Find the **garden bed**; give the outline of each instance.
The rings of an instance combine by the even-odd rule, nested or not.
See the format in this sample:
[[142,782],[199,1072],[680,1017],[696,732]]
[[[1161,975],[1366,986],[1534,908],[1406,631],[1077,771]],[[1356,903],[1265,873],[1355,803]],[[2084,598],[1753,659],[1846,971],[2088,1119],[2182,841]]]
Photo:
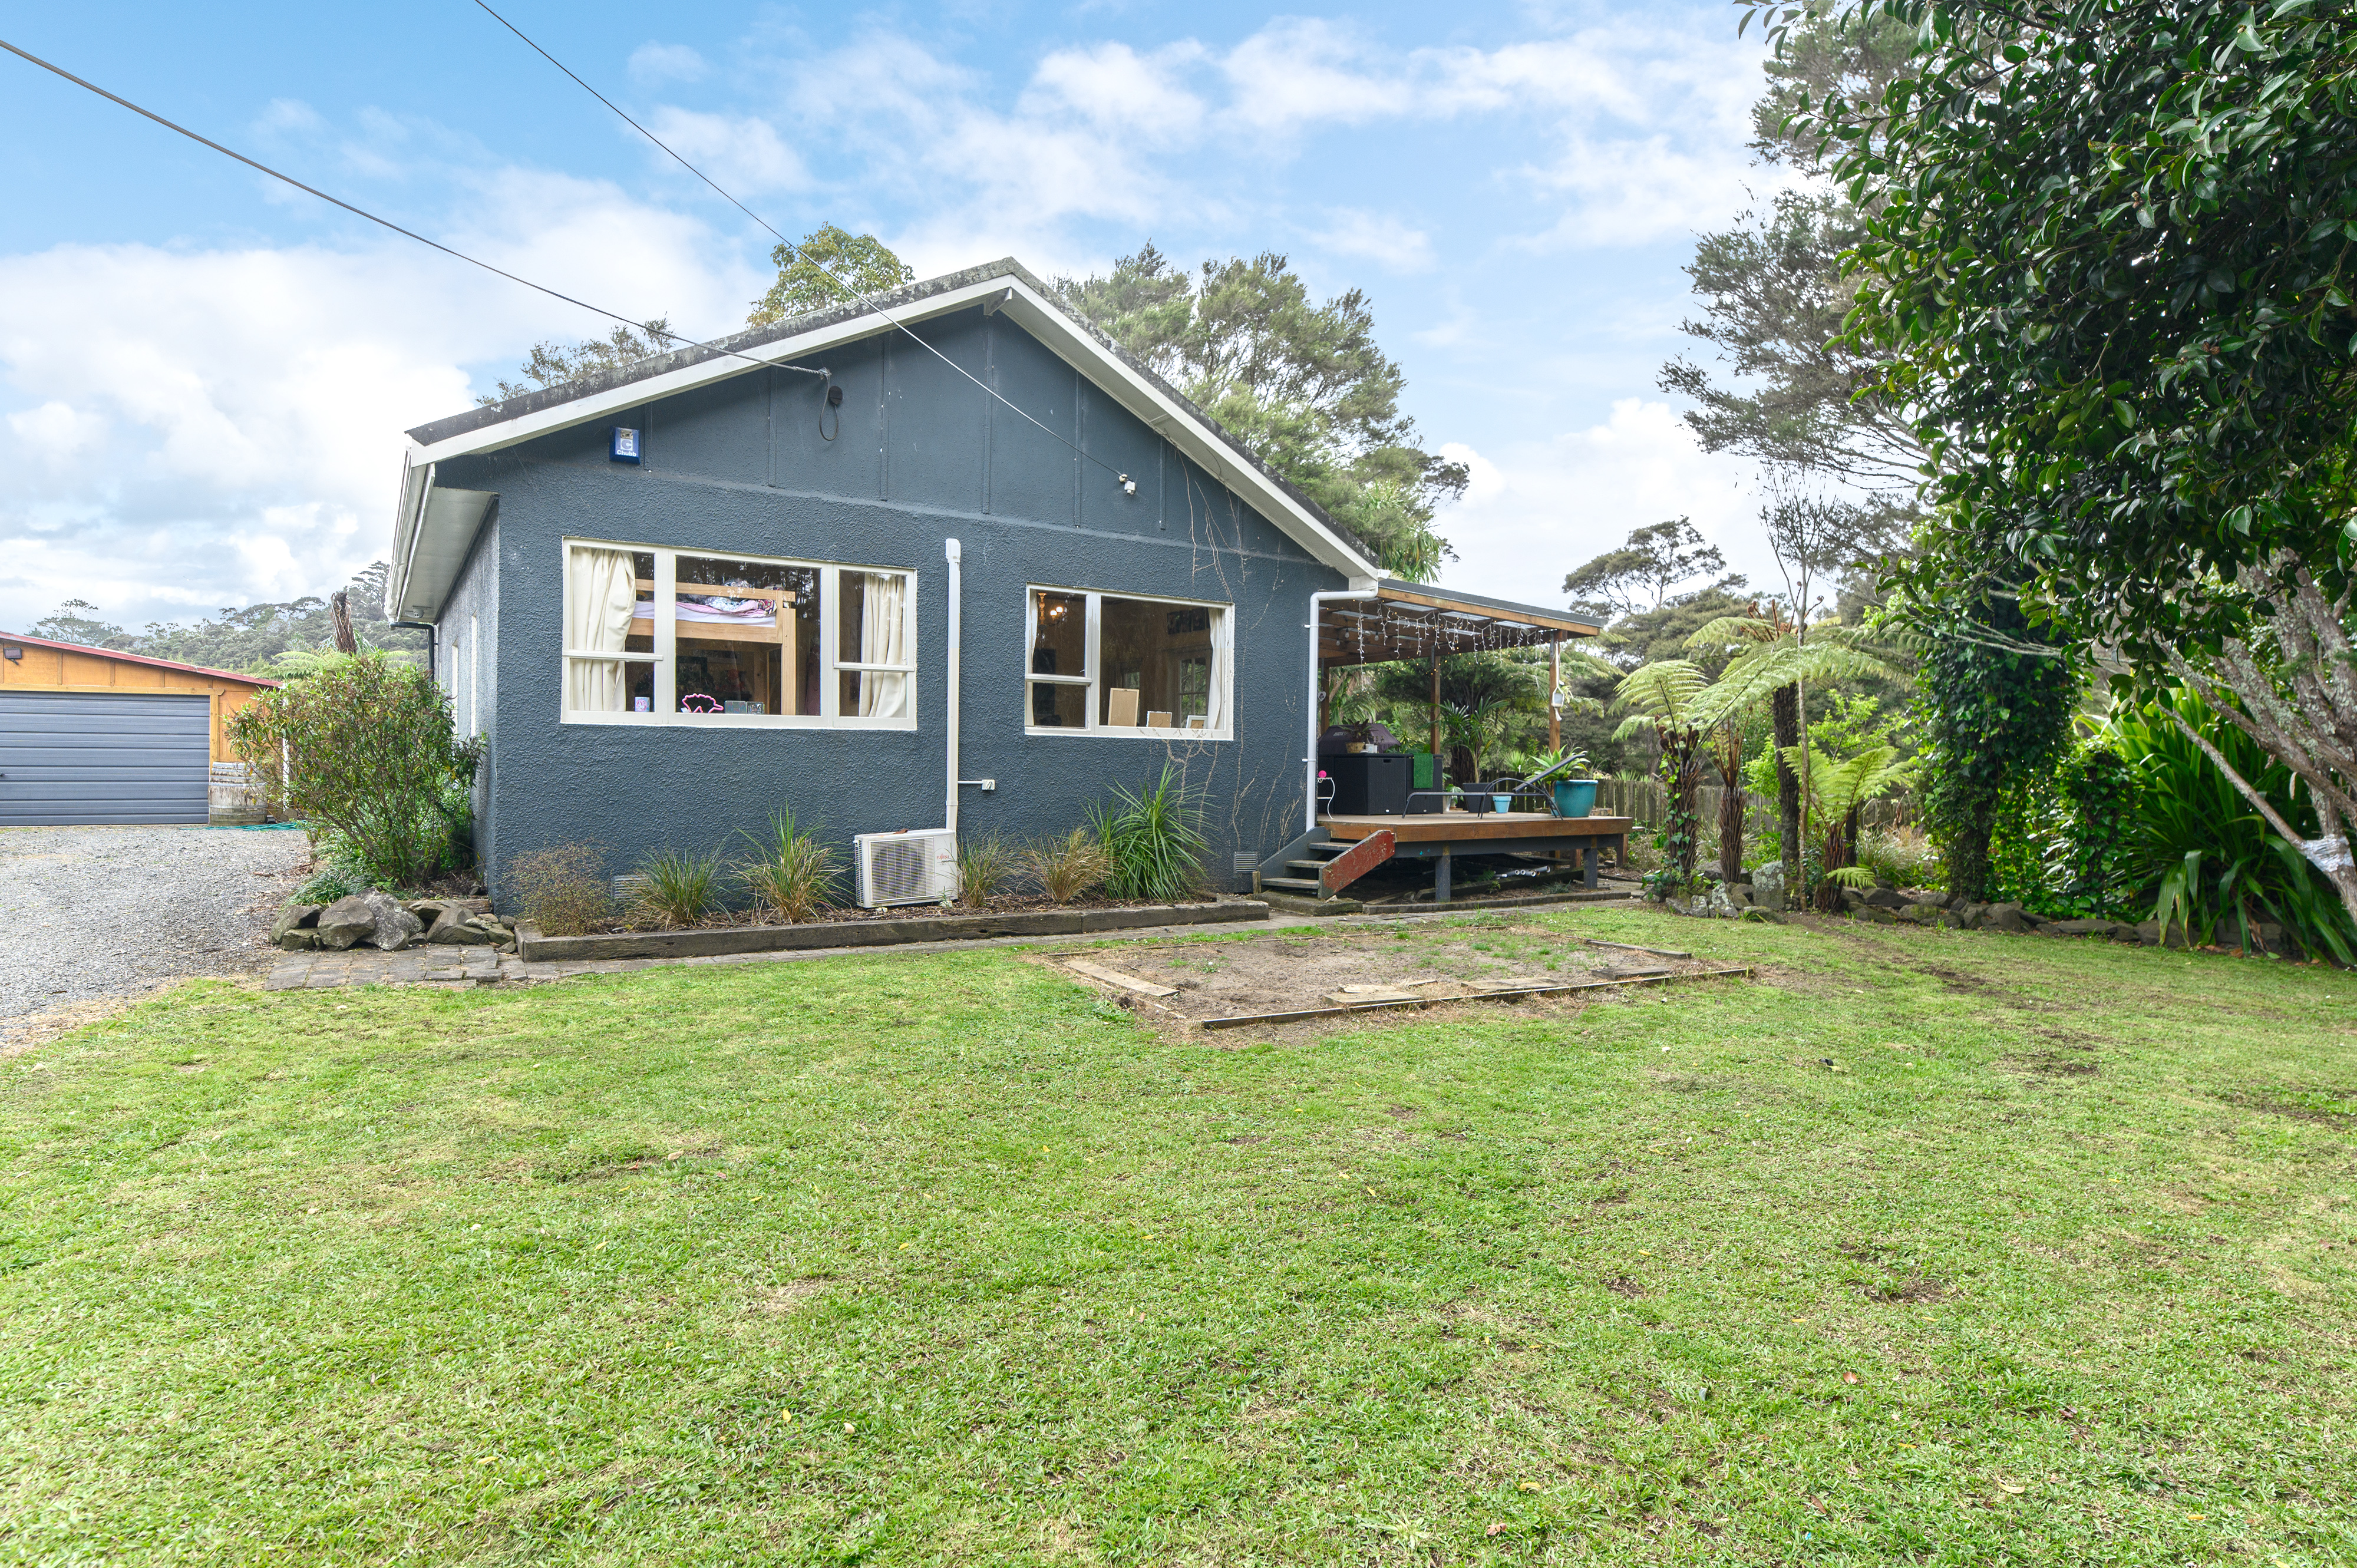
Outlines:
[[1016,908],[973,910],[923,907],[900,909],[843,911],[844,918],[794,924],[742,923],[674,929],[601,932],[575,936],[549,936],[529,922],[519,926],[520,956],[527,961],[576,961],[608,959],[694,957],[1025,936],[1078,934],[1144,928],[1266,920],[1271,908],[1259,900],[1226,897],[1215,901],[1183,905],[1050,906],[1028,900],[1005,900]]

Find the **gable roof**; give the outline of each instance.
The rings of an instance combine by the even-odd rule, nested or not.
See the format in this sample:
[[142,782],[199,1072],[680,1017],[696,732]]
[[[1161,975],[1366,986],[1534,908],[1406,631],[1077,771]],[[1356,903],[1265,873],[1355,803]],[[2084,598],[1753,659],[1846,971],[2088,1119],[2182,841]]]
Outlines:
[[387,611],[396,619],[436,613],[491,498],[482,492],[436,491],[433,466],[454,457],[495,451],[644,403],[771,365],[803,360],[835,346],[979,305],[1007,315],[1097,387],[1275,524],[1317,559],[1361,587],[1371,586],[1381,572],[1369,548],[1150,369],[1118,347],[1013,258],[1005,258],[841,306],[796,317],[410,429],[387,592]]
[[278,688],[280,682],[254,675],[167,660],[104,648],[57,639],[0,632],[0,644],[23,645],[111,660],[141,666],[206,676],[258,687]]

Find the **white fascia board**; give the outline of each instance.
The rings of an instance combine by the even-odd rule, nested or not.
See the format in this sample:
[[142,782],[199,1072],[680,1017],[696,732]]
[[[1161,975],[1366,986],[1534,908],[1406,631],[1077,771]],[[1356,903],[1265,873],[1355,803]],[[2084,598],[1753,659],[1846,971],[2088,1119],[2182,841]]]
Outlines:
[[1373,585],[1379,566],[1266,476],[1241,457],[1194,414],[1121,360],[1017,276],[998,274],[914,303],[888,316],[874,311],[538,411],[410,450],[412,469],[462,456],[496,451],[744,373],[752,364],[783,363],[823,353],[827,349],[994,300],[1039,339],[1233,492],[1245,497],[1322,564],[1342,574],[1353,587]]
[[425,494],[432,480],[431,467],[418,457],[422,448],[414,441],[405,443],[394,521],[393,549],[389,561],[385,592],[385,610],[389,621],[408,618],[403,612],[403,602],[407,591],[410,564],[416,550],[418,532],[422,526]]
[[1011,280],[996,279],[931,296],[896,312],[891,319],[874,312],[832,323],[821,328],[724,354],[663,374],[639,381],[447,438],[414,451],[413,462],[426,463],[502,449],[547,434],[593,423],[611,414],[742,374],[759,364],[778,364],[805,358],[837,345],[895,329],[895,323],[912,323],[966,307],[1006,290]]
[[1253,499],[1254,505],[1326,565],[1342,573],[1356,586],[1362,577],[1371,587],[1377,566],[1268,477],[1244,460],[1190,412],[1119,358],[1106,352],[1094,336],[1016,278],[996,281],[990,292],[1005,291],[1008,296],[999,310],[1013,317],[1043,343],[1230,489]]

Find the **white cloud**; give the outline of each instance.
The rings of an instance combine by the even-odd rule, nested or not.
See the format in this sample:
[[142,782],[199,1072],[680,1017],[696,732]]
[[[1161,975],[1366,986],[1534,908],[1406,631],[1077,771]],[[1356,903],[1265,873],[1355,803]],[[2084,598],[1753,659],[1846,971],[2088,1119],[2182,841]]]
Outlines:
[[[741,197],[802,188],[811,182],[802,157],[783,141],[770,122],[757,117],[731,117],[666,107],[653,115],[651,129],[663,142],[720,186]],[[665,174],[684,173],[659,149],[649,147],[648,154]]]
[[1021,98],[1018,111],[1025,118],[1044,119],[1066,109],[1097,126],[1121,128],[1168,142],[1189,138],[1200,128],[1206,109],[1201,97],[1178,84],[1186,70],[1205,56],[1200,45],[1186,42],[1142,56],[1125,44],[1114,43],[1053,52],[1041,61]]
[[1440,453],[1472,470],[1468,491],[1435,525],[1459,554],[1440,580],[1454,587],[1525,603],[1559,604],[1563,576],[1592,557],[1620,543],[1632,529],[1684,515],[1725,550],[1732,565],[1760,580],[1769,564],[1752,526],[1757,502],[1744,489],[1749,469],[1734,459],[1704,454],[1679,417],[1663,403],[1631,398],[1614,402],[1608,421],[1546,440],[1481,451],[1463,444],[1444,444]]
[[702,79],[709,69],[703,56],[692,47],[648,41],[633,51],[628,63],[629,73],[634,81],[644,82],[666,81],[694,81]]
[[[70,246],[0,258],[0,295],[41,301],[41,309],[0,316],[0,375],[23,403],[4,415],[17,445],[39,449],[0,492],[0,626],[23,627],[70,596],[89,599],[128,626],[330,587],[387,550],[404,429],[470,406],[469,364],[511,365],[539,338],[597,335],[599,318],[401,241],[350,252],[316,248],[181,251],[138,245]],[[685,330],[713,334],[735,325],[759,287],[750,270],[715,265],[709,233],[692,219],[640,206],[605,185],[506,170],[478,177],[469,195],[480,210],[454,242],[522,274],[633,315],[671,311]]]
[[1323,247],[1337,253],[1369,258],[1395,272],[1418,273],[1432,270],[1437,261],[1428,235],[1390,215],[1347,209],[1332,214],[1333,223],[1313,236]]
[[1366,48],[1344,29],[1318,19],[1279,19],[1237,46],[1224,59],[1223,70],[1232,90],[1231,114],[1256,131],[1287,131],[1315,124],[1354,124],[1405,113],[1415,105],[1415,89],[1406,76],[1365,69]]

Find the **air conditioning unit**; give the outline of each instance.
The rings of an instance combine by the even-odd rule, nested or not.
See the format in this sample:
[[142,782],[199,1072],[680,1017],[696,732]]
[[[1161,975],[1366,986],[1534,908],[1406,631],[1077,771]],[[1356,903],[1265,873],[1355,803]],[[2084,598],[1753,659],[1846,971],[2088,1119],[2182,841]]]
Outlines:
[[868,908],[934,902],[955,896],[958,890],[956,834],[945,829],[856,835],[854,840],[857,868],[859,902]]

